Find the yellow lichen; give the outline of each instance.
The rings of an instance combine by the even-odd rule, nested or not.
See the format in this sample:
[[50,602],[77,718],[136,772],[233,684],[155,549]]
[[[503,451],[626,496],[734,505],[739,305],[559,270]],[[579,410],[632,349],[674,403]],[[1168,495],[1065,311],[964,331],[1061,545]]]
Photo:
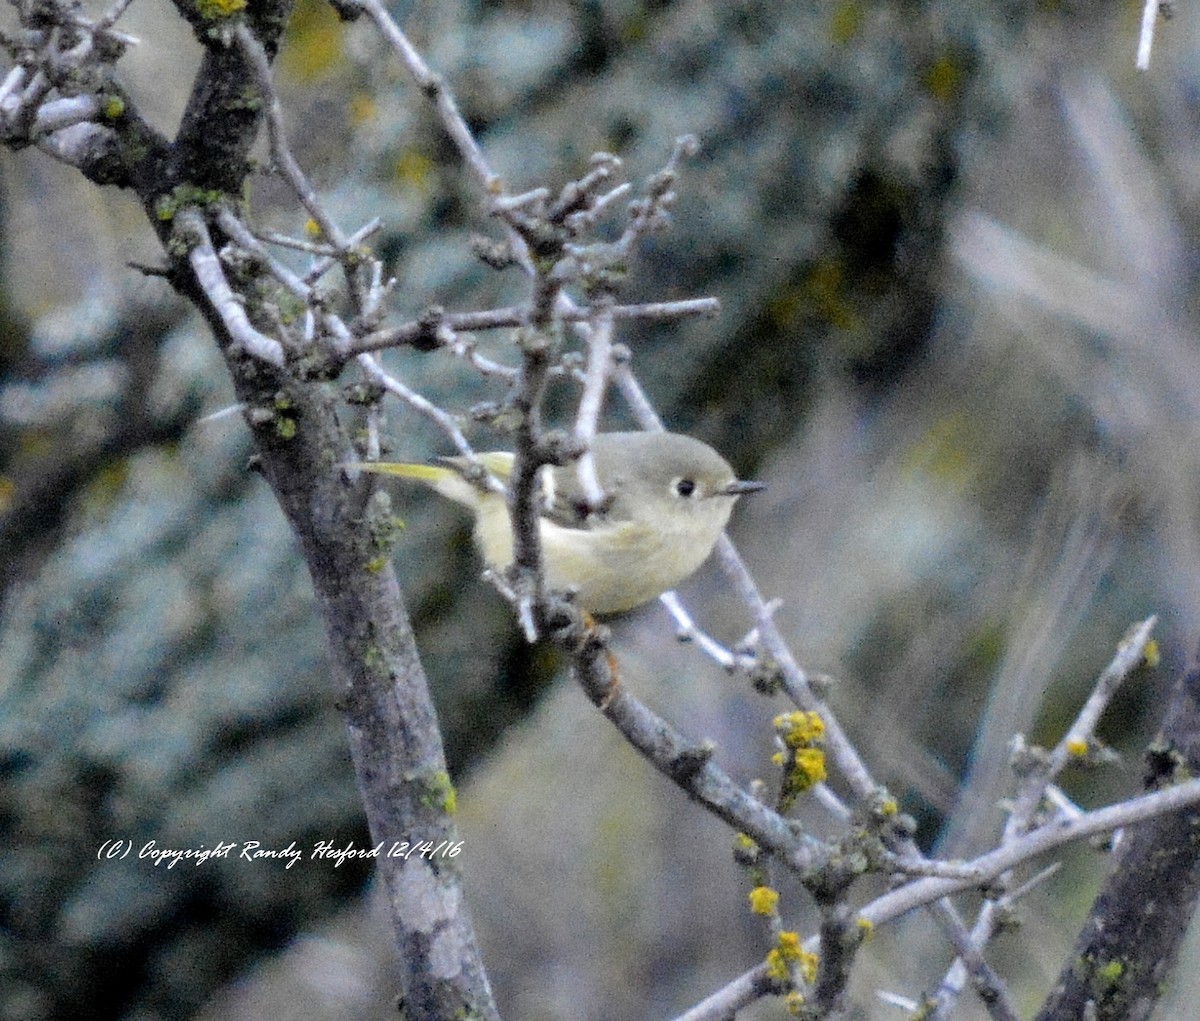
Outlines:
[[810,984],[816,980],[818,961],[818,955],[804,950],[798,933],[791,931],[781,931],[777,939],[777,946],[768,953],[765,964],[768,976],[779,982],[790,982],[793,966],[798,966],[802,980]]
[[817,712],[795,711],[778,715],[772,722],[787,751],[775,753],[771,760],[785,770],[780,799],[781,808],[787,810],[799,794],[824,781],[827,775],[825,753],[818,745],[823,741],[825,723]]
[[1066,746],[1066,750],[1069,755],[1075,758],[1082,758],[1087,755],[1089,748],[1089,744],[1085,739],[1079,738],[1074,738],[1067,741]]
[[774,913],[779,897],[779,893],[770,887],[764,886],[757,886],[748,894],[752,912],[759,915],[769,916]]
[[428,803],[440,808],[447,814],[451,815],[455,813],[457,808],[457,792],[447,772],[439,771],[432,778],[428,786],[429,790]]
[[733,853],[734,859],[738,864],[749,867],[755,865],[759,856],[760,850],[756,842],[745,833],[738,833],[735,838],[733,846]]
[[248,0],[197,0],[197,9],[203,18],[207,20],[217,20],[229,17],[246,7]]
[[1112,960],[1096,968],[1095,973],[1096,982],[1103,991],[1107,991],[1119,983],[1124,973],[1124,966],[1120,960]]
[[787,962],[777,948],[768,952],[765,964],[768,977],[779,983],[787,983],[790,977]]
[[776,716],[773,722],[775,727],[788,747],[794,749],[808,746],[823,739],[825,729],[824,721],[817,712],[794,711]]
[[1159,665],[1161,658],[1161,654],[1159,645],[1156,639],[1150,639],[1146,644],[1143,651],[1143,664],[1149,668],[1154,668]]
[[797,750],[795,757],[795,762],[791,777],[792,783],[801,791],[807,790],[826,779],[826,759],[824,751],[818,748],[805,748]]

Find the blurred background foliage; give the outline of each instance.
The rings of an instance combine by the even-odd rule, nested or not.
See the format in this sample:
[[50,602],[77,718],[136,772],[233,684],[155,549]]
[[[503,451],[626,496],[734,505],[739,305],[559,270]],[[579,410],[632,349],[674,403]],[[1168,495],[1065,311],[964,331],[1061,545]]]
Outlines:
[[[876,771],[920,822],[922,844],[959,854],[982,848],[999,821],[1009,737],[1055,738],[1132,620],[1157,612],[1165,663],[1123,692],[1101,731],[1125,757],[1116,768],[1071,775],[1071,793],[1087,806],[1134,791],[1167,684],[1196,641],[1198,384],[1194,242],[1200,189],[1197,29],[1186,13],[1161,27],[1150,74],[1132,69],[1140,4],[885,2],[410,2],[392,8],[434,67],[446,75],[491,159],[514,191],[569,180],[598,148],[619,152],[635,179],[659,168],[679,133],[698,134],[703,150],[684,170],[674,230],[645,245],[623,298],[719,296],[719,320],[621,328],[636,369],[671,427],[706,438],[770,490],[740,505],[732,529],[804,665],[834,678],[830,700]],[[258,839],[265,848],[366,839],[308,580],[266,486],[246,470],[249,442],[237,416],[205,420],[232,401],[222,364],[203,328],[163,284],[129,266],[157,261],[136,205],[31,152],[0,155],[0,1018],[347,1018],[388,1016],[390,942],[364,891],[365,868],[211,861],[200,867],[96,860],[108,838],[179,848]],[[529,1020],[669,1017],[762,958],[768,935],[750,916],[727,834],[626,750],[541,650],[524,648],[500,599],[478,580],[465,520],[422,493],[390,489],[406,525],[396,559],[437,696],[459,794],[469,897],[504,1015]],[[460,311],[518,299],[521,282],[470,257],[472,234],[496,235],[440,127],[378,37],[314,0],[300,0],[278,67],[294,140],[331,211],[348,229],[379,215],[400,321],[435,303]],[[721,762],[744,780],[769,775],[770,717],[781,709],[677,643],[656,605],[614,625],[627,683],[692,735],[716,740]],[[999,940],[994,957],[1031,1007],[1059,969],[1105,861],[1081,848],[1026,906],[1023,935]],[[123,62],[137,102],[165,130],[178,118],[198,51],[166,3],[134,4],[125,26],[144,41]],[[916,921],[878,934],[858,975],[858,1016],[894,1017],[873,989],[916,995],[946,969],[948,951]],[[446,354],[390,353],[392,371],[455,411],[496,395]],[[709,569],[683,591],[714,633],[735,641],[749,624]],[[392,455],[415,460],[446,450],[421,419],[393,407],[387,425]],[[305,217],[265,175],[248,195],[260,222],[299,234]],[[786,920],[805,929],[804,900],[784,882]],[[1197,969],[1184,964],[1175,996],[1184,1004]],[[504,359],[506,337],[479,337],[480,349]],[[615,397],[607,422],[629,421]]]

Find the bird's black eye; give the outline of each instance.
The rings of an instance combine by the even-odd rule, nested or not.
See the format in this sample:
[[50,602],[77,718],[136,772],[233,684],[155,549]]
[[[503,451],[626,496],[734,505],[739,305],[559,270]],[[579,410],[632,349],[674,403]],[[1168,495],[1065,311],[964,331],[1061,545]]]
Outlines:
[[692,496],[696,490],[696,485],[695,481],[689,478],[681,478],[675,481],[674,487],[675,491],[679,496],[687,498]]

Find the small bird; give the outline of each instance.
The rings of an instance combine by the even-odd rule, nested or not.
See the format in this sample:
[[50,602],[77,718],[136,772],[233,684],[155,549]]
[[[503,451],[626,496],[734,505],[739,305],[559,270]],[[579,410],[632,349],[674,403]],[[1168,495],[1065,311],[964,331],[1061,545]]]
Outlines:
[[[591,444],[598,480],[608,498],[601,509],[588,506],[574,465],[541,468],[540,533],[546,586],[552,589],[574,588],[578,605],[594,615],[618,614],[651,600],[690,576],[710,554],[740,495],[764,489],[763,483],[739,480],[727,462],[707,444],[685,435],[662,432],[615,432],[598,434]],[[488,566],[497,571],[508,567],[513,561],[513,534],[505,495],[466,478],[471,463],[462,457],[440,458],[440,464],[361,462],[348,467],[418,480],[475,513],[475,540]],[[498,451],[478,454],[479,460],[501,482],[508,483],[514,460],[512,452]]]

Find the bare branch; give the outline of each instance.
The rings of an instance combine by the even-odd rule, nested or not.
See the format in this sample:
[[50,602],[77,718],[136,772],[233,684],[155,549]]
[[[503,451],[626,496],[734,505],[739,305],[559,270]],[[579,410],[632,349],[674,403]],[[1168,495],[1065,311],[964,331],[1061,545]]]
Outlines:
[[[674,591],[667,591],[660,596],[659,600],[675,620],[677,627],[677,638],[682,641],[693,642],[707,655],[724,668],[731,671],[737,668],[740,659],[700,628]],[[754,661],[752,657],[747,657],[751,665]]]
[[973,885],[981,885],[988,879],[977,866],[959,861],[926,858],[922,856],[909,856],[889,854],[883,858],[888,870],[898,875],[913,877],[933,877],[960,880]]
[[[967,930],[960,916],[947,899],[935,903],[930,910],[941,931],[954,948],[990,1016],[996,1021],[1021,1021],[1009,1000],[1007,990],[1004,983],[983,957],[981,950],[972,933]],[[943,1004],[938,1000],[932,1018],[945,1017]],[[954,990],[952,995],[957,996],[958,990]]]
[[663,431],[665,427],[661,419],[638,382],[631,368],[627,363],[617,367],[615,374],[616,383],[623,397],[642,429],[649,431]]
[[307,303],[312,299],[312,288],[298,276],[272,256],[269,250],[259,241],[245,224],[230,209],[222,207],[217,213],[217,222],[221,229],[240,246],[262,261],[268,270],[291,294]]
[[[452,441],[459,452],[472,461],[476,461],[476,455],[455,419],[442,409],[386,372],[370,354],[358,355],[357,362],[371,380],[402,400],[411,407],[438,425]],[[499,483],[493,480],[493,485],[503,490]]]
[[33,124],[33,135],[48,134],[73,125],[94,120],[102,114],[102,103],[98,96],[91,95],[78,95],[50,101],[39,105]]
[[[1067,844],[1159,816],[1170,814],[1200,802],[1200,780],[1190,780],[1169,788],[1086,813],[1073,820],[1050,823],[990,852],[979,856],[965,864],[978,872],[982,882],[988,882],[1020,864]],[[978,885],[979,881],[931,878],[917,881],[881,896],[861,910],[860,916],[875,924],[881,924],[944,896]]]
[[712,761],[712,746],[691,742],[621,686],[614,672],[616,663],[596,628],[584,628],[574,636],[574,674],[589,698],[637,750],[660,771],[684,789],[693,799],[774,854],[781,863],[796,871],[804,871],[818,862],[823,846],[743,790]]
[[4,80],[0,85],[0,117],[7,121],[14,119],[22,104],[22,94],[29,79],[29,71],[24,65],[18,65],[10,69]]
[[818,712],[824,721],[826,729],[825,742],[833,761],[860,800],[867,801],[883,788],[876,782],[828,705],[812,689],[807,673],[799,666],[774,622],[769,606],[760,593],[747,567],[729,538],[723,535],[716,545],[718,563],[754,617],[763,649],[778,667],[785,691],[799,708]]
[[487,194],[494,197],[502,193],[502,186],[499,178],[491,169],[479,145],[458,108],[456,100],[441,78],[433,72],[379,0],[357,0],[404,63],[425,95],[432,100],[444,127],[456,146],[463,161],[479,178]]
[[853,920],[843,895],[831,903],[820,903],[819,962],[813,997],[814,1006],[826,1017],[837,1018],[843,1015],[845,994],[850,978],[850,969],[856,952],[861,943],[861,931]]
[[[1050,800],[1059,810],[1055,821],[1075,822],[1085,814],[1073,805],[1069,809],[1056,799],[1052,781],[1078,751],[1089,747],[1101,716],[1120,684],[1144,659],[1155,617],[1150,617],[1133,628],[1128,636],[1121,642],[1113,659],[1101,674],[1071,727],[1042,763],[1025,767],[1028,771],[1015,796],[1001,838],[1001,847],[1010,844],[1029,830],[1044,799]],[[982,905],[971,932],[972,944],[978,948],[986,944],[994,934],[1000,901],[991,898]],[[944,979],[937,996],[939,1010],[949,1011],[963,984],[963,971],[970,966],[964,962],[956,961]],[[1012,877],[1002,876],[998,879],[1003,886]]]
[[123,33],[116,33],[111,31],[112,27],[128,8],[133,0],[115,0],[111,7],[94,22],[95,29],[106,36],[122,39],[130,44],[134,44],[138,41],[133,36],[127,36]]
[[[696,316],[711,317],[719,312],[719,302],[714,297],[679,301],[626,305],[613,305],[608,312],[614,320],[675,320]],[[470,332],[521,327],[530,324],[529,308],[516,306],[471,312],[451,313],[441,312],[433,326],[445,325],[455,331]],[[397,346],[419,343],[421,339],[432,335],[431,321],[427,315],[418,320],[376,331],[357,340],[351,353],[371,352]],[[563,322],[585,323],[596,314],[592,308],[575,306],[556,312]]]
[[609,384],[613,357],[612,335],[613,329],[613,318],[607,301],[599,301],[590,320],[588,363],[574,429],[574,437],[584,452],[577,461],[576,468],[583,495],[590,509],[598,510],[605,504],[606,496],[599,479],[591,447],[597,432],[598,424]]
[[275,91],[269,60],[262,44],[246,24],[240,23],[233,29],[233,37],[257,77],[259,87],[265,99],[268,135],[272,157],[290,184],[298,199],[321,229],[323,235],[331,241],[337,249],[345,251],[347,242],[338,226],[326,212],[310,182],[292,153],[287,141],[281,106]]
[[543,208],[550,198],[550,190],[545,187],[539,187],[517,195],[498,195],[492,200],[491,207],[492,213],[505,214],[534,207]]
[[736,979],[674,1019],[674,1021],[728,1021],[740,1011],[776,991],[773,982],[768,978],[765,965],[759,965]]
[[278,367],[284,365],[284,351],[279,342],[259,332],[249,321],[240,298],[229,286],[202,215],[196,207],[185,207],[176,214],[176,229],[179,235],[188,245],[188,261],[194,272],[198,283],[208,297],[232,338],[249,354]]
[[[508,482],[508,507],[513,530],[513,556],[511,572],[516,598],[515,606],[528,638],[542,634],[546,608],[540,520],[542,507],[538,472],[547,461],[547,453],[542,444],[541,403],[552,358],[551,326],[547,323],[544,329],[537,325],[525,329],[518,340],[522,355],[521,366],[510,401],[518,417],[514,433],[513,467]],[[546,282],[540,277],[535,279],[535,286]]]
[[1156,22],[1159,14],[1160,0],[1145,0],[1141,20],[1135,65],[1138,70],[1148,70],[1150,65],[1151,53]]
[[381,229],[382,221],[378,218],[374,218],[344,239],[344,245],[332,248],[326,246],[321,249],[319,258],[315,260],[304,276],[305,282],[314,283],[338,263],[339,258],[352,251]]
[[115,133],[111,130],[91,122],[84,122],[75,124],[39,138],[37,142],[37,147],[59,161],[85,172],[116,152],[117,140]]
[[[1094,739],[1096,726],[1121,684],[1145,659],[1146,649],[1157,621],[1157,616],[1151,616],[1134,627],[1128,637],[1121,642],[1113,659],[1101,674],[1088,698],[1072,725],[1050,754],[1046,769],[1048,779],[1057,776],[1073,757],[1078,757]],[[1035,795],[1031,790],[1026,796],[1031,801]]]

